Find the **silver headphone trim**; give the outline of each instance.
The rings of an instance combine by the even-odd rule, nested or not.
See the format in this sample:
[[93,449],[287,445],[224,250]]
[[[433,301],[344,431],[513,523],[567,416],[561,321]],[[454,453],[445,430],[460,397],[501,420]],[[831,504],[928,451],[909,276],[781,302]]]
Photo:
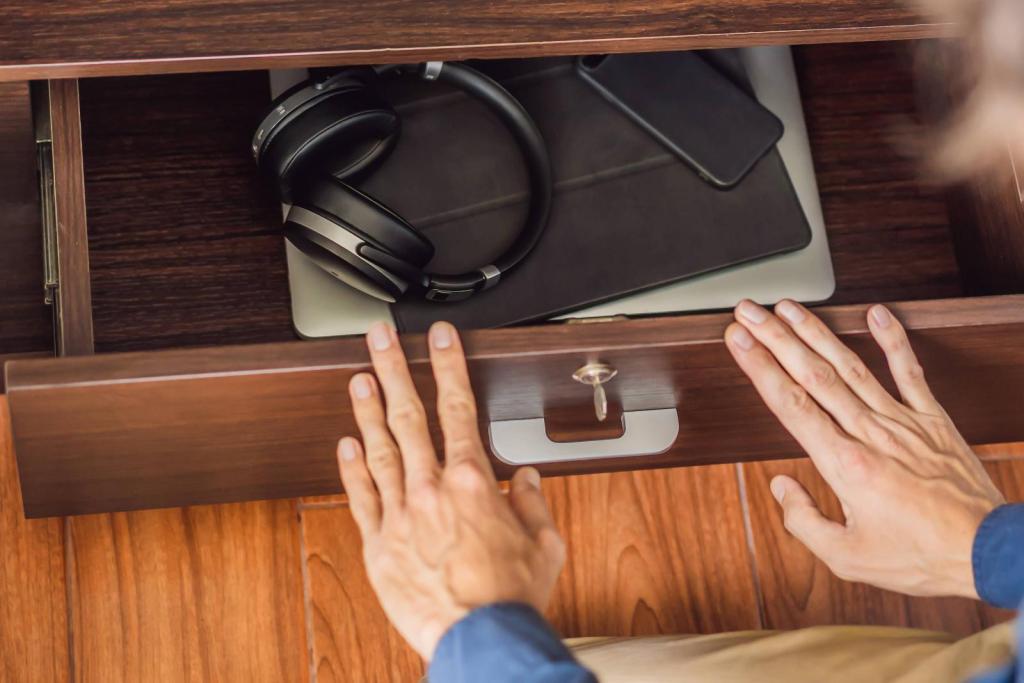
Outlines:
[[292,222],[315,232],[356,256],[363,262],[392,283],[399,291],[404,293],[408,288],[408,283],[395,277],[388,271],[368,260],[358,253],[358,247],[367,243],[350,231],[314,212],[298,206],[292,206],[289,210],[285,222]]

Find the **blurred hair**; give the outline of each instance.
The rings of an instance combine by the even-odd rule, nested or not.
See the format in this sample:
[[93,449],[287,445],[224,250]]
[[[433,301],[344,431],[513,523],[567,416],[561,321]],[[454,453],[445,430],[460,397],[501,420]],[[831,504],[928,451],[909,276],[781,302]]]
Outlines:
[[939,137],[930,155],[932,168],[945,180],[958,181],[1004,167],[1012,158],[1019,173],[1024,172],[1024,42],[1024,0],[917,0],[924,11],[940,20],[956,24],[963,39],[957,74],[948,76],[961,80],[950,89],[958,94],[959,104],[942,126]]

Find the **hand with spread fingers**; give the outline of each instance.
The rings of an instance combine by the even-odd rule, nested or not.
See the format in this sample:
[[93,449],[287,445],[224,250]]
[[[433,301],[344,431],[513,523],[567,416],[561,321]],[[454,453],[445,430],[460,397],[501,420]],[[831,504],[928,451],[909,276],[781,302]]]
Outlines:
[[873,306],[867,316],[869,330],[884,352],[901,398],[894,398],[867,369],[864,363],[806,308],[787,300],[776,305],[774,314],[747,300],[736,308],[736,321],[726,331],[727,347],[773,413],[802,446],[842,504],[845,522],[826,519],[805,489],[794,479],[780,475],[771,482],[771,490],[783,509],[786,528],[842,578],[914,595],[957,595],[977,598],[972,565],[972,544],[980,524],[989,512],[1004,502],[983,467],[932,394],[902,326],[885,306]]
[[564,547],[539,488],[540,478],[536,469],[522,468],[513,477],[508,495],[502,495],[484,450],[478,427],[476,405],[459,336],[449,323],[437,323],[428,334],[431,360],[437,389],[437,411],[444,438],[445,463],[440,465],[429,435],[425,412],[394,329],[380,323],[370,330],[367,341],[377,379],[365,373],[354,376],[348,388],[362,441],[347,436],[339,441],[338,456],[342,480],[363,540],[363,553],[369,579],[389,619],[418,653],[429,661],[442,635],[475,607],[504,602],[521,602],[543,612],[564,561]]

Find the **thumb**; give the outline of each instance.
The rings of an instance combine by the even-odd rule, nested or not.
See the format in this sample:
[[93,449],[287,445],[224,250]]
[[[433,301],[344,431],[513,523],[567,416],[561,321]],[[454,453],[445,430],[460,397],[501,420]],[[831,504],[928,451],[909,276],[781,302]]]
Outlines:
[[841,552],[841,544],[845,527],[825,517],[813,499],[803,486],[791,477],[780,475],[772,479],[770,486],[771,492],[782,508],[785,528],[814,554],[828,564],[835,560],[837,553]]
[[533,467],[523,467],[516,471],[511,481],[509,493],[509,501],[514,512],[531,537],[537,538],[541,531],[546,528],[554,529],[554,524],[545,499],[540,488],[540,473]]

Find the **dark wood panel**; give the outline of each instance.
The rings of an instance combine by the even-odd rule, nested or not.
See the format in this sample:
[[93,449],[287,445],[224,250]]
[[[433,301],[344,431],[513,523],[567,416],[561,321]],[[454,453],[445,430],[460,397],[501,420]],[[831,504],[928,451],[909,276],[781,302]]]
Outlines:
[[293,501],[269,502],[81,517],[71,520],[72,562],[71,598],[73,602],[75,681],[104,683],[150,681],[308,681],[299,524]]
[[56,256],[58,282],[57,299],[57,353],[61,355],[80,355],[93,353],[93,327],[89,267],[89,257],[82,148],[82,127],[80,118],[78,81],[72,79],[49,81],[49,111],[52,143],[54,200],[54,214],[56,222]]
[[251,134],[271,98],[265,72],[154,78],[124,78],[82,82],[82,111],[96,346],[99,351],[293,339],[283,241],[280,235],[281,211],[273,188],[260,180],[249,151]]
[[[786,532],[782,524],[781,513],[768,488],[771,478],[779,474],[791,475],[804,485],[826,513],[834,519],[842,519],[839,503],[809,460],[743,463],[758,573],[764,599],[766,628],[788,629],[827,624],[873,624],[912,627],[966,635],[1013,617],[1013,613],[988,607],[978,602],[959,598],[915,598],[838,579],[800,543]],[[1024,461],[985,464],[1010,500],[1020,500]]]
[[[284,253],[279,235],[280,213],[272,188],[260,182],[248,153],[248,136],[269,97],[266,77],[258,72],[82,80],[81,91],[96,345],[99,351],[121,351],[293,339]],[[917,176],[918,163],[902,155],[891,137],[895,123],[913,116],[915,106],[909,48],[902,43],[800,47],[797,58],[838,286],[833,302],[842,303],[948,297],[962,294],[944,196],[924,188]]]
[[[333,453],[337,437],[354,431],[345,385],[352,374],[368,367],[362,339],[111,355],[72,359],[15,361],[5,367],[27,514],[34,516],[333,493],[339,489]],[[575,326],[559,325],[469,332],[466,345],[484,420],[540,417],[547,408],[573,407],[582,412],[593,411],[590,393],[571,379],[571,372],[585,361],[600,360],[620,369],[608,390],[612,400],[628,411],[679,406],[680,428],[676,443],[664,454],[640,458],[553,464],[544,468],[548,473],[562,474],[792,456],[800,453],[734,365],[720,337],[731,316],[718,314]],[[912,337],[924,367],[942,369],[930,377],[935,391],[971,442],[990,443],[1024,440],[1018,409],[1024,388],[1024,364],[1019,340],[1024,331],[1024,296],[897,303],[892,308],[913,330]],[[820,308],[823,318],[884,378],[884,359],[866,332],[864,306]],[[416,381],[428,405],[433,403],[433,386],[422,336],[404,338]]]
[[966,292],[975,295],[1024,291],[1024,206],[1011,160],[1007,155],[1004,168],[957,189],[951,196],[951,214],[955,219],[954,242]]
[[[950,297],[963,295],[954,251],[946,199],[941,189],[924,183],[922,161],[908,153],[914,122],[918,120],[914,60],[915,43],[883,43],[872,45],[834,45],[794,49],[813,158],[836,278],[836,292],[829,302],[844,303]],[[964,224],[964,233],[970,233],[971,225]]]
[[36,151],[28,83],[10,83],[0,85],[0,354],[9,354],[53,350],[51,311],[44,303],[42,237],[36,166]]
[[144,0],[109,5],[67,0],[42,7],[28,0],[14,0],[4,5],[0,49],[0,79],[19,79],[241,69],[357,63],[520,56],[713,47],[753,44],[922,37],[950,32],[947,27],[927,22],[899,0],[724,0],[711,4],[697,0],[628,0],[611,3],[588,0],[543,0],[531,3],[483,3],[464,0],[397,1],[335,4],[324,0],[302,0],[282,4],[264,0],[185,0],[172,5]]
[[70,681],[66,613],[63,519],[26,520],[23,515],[14,454],[9,429],[10,422],[5,398],[0,395],[0,549],[0,681]]
[[626,636],[734,631],[761,628],[753,568],[746,542],[741,498],[734,465],[710,466],[545,479],[543,490],[568,550],[566,566],[557,585],[547,616],[563,637]]
[[362,559],[361,539],[348,507],[328,507],[301,511],[309,589],[309,617],[311,621],[311,645],[312,666],[316,683],[389,683],[393,681],[419,681],[426,670],[421,659],[405,642],[387,619],[368,580]]

